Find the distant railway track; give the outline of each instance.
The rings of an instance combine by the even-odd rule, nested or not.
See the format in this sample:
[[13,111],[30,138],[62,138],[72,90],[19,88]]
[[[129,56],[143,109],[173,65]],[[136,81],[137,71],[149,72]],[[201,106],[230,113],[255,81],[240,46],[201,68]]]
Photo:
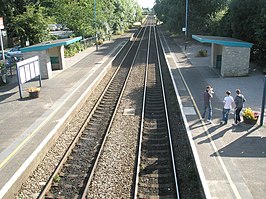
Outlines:
[[160,42],[158,40],[155,26],[150,26],[149,47],[148,46],[147,64],[143,103],[142,117],[141,124],[137,166],[136,173],[135,191],[134,198],[158,198],[162,197],[173,198],[179,198],[179,195],[177,177],[175,167],[175,163],[172,144],[170,126],[168,117],[166,97],[165,96],[163,78],[160,60],[159,49]]
[[91,180],[106,139],[120,100],[121,96],[132,66],[135,60],[135,56],[130,55],[136,55],[140,45],[141,39],[145,34],[146,28],[144,27],[139,30],[134,41],[128,44],[128,49],[124,55],[120,55],[122,59],[117,70],[112,78],[92,111],[88,116],[86,120],[80,129],[76,137],[62,159],[54,173],[50,178],[39,197],[40,198],[56,198],[60,197],[71,198],[85,198]]

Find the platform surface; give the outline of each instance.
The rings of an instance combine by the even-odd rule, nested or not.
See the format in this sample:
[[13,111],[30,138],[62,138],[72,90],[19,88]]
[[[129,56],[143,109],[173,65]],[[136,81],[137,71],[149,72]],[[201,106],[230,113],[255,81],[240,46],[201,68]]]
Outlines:
[[[185,51],[184,42],[177,39],[166,37],[166,39],[162,39],[164,46],[166,55],[174,81],[183,112],[192,146],[199,168],[200,175],[203,183],[207,198],[224,199],[239,198],[248,199],[261,199],[266,197],[266,174],[265,170],[266,166],[266,120],[264,115],[264,123],[262,127],[258,125],[249,125],[242,122],[236,126],[233,125],[233,110],[231,111],[228,124],[222,126],[220,123],[222,117],[223,101],[226,90],[230,90],[234,98],[235,96],[235,90],[240,89],[246,98],[245,107],[250,107],[255,111],[261,111],[263,88],[265,79],[264,75],[252,66],[248,77],[221,77],[219,71],[210,67],[210,46],[201,44],[196,42],[192,42],[187,45]],[[200,117],[203,111],[203,93],[207,85],[211,85],[214,89],[214,97],[212,100],[213,113],[212,124],[204,120],[202,121]],[[196,57],[198,50],[207,50],[209,56],[205,57]]]

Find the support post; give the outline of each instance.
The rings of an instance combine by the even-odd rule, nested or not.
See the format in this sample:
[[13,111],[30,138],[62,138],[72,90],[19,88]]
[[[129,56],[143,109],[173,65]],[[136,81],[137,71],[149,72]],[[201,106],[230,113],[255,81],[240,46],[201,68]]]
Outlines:
[[1,27],[0,29],[0,39],[2,54],[2,58],[5,64],[4,48],[3,43],[2,34]]
[[186,9],[185,24],[185,29],[186,27],[185,34],[185,51],[186,49],[187,42],[188,28],[188,0],[186,0]]
[[97,31],[96,18],[96,0],[94,0],[94,26],[96,33],[96,51],[98,51],[98,35]]
[[264,113],[265,105],[265,101],[266,95],[265,97],[266,93],[266,75],[265,75],[263,93],[262,100],[261,113],[260,122],[260,126],[263,126],[264,118]]

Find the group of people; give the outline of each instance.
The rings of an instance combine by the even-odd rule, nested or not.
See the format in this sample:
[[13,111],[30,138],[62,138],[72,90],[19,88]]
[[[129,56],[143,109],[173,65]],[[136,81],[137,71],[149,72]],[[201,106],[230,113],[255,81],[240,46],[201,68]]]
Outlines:
[[[238,89],[236,89],[236,95],[234,99],[233,96],[232,98],[230,90],[226,91],[225,96],[223,102],[224,103],[222,117],[221,124],[227,124],[228,120],[228,118],[231,108],[234,106],[235,115],[234,120],[234,124],[237,125],[241,121],[240,117],[240,113],[244,105],[244,103],[246,100],[244,96],[242,95],[240,90]],[[207,112],[208,109],[208,116],[207,121],[211,123],[212,115],[212,107],[211,100],[213,97],[214,92],[212,87],[209,84],[207,87],[206,85],[206,89],[204,92],[204,110],[202,115],[202,119],[204,119]]]

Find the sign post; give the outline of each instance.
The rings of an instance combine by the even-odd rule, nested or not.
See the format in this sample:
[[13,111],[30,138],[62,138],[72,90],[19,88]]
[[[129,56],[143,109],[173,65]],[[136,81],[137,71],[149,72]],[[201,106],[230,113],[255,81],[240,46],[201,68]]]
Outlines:
[[263,92],[262,101],[261,113],[260,122],[260,126],[263,126],[264,114],[265,105],[266,91],[266,77],[265,75],[264,83],[264,87],[263,90],[264,88]]
[[1,45],[2,55],[3,61],[5,61],[4,51],[3,42],[2,35],[2,31],[1,30],[4,29],[3,17],[0,17],[0,40]]

